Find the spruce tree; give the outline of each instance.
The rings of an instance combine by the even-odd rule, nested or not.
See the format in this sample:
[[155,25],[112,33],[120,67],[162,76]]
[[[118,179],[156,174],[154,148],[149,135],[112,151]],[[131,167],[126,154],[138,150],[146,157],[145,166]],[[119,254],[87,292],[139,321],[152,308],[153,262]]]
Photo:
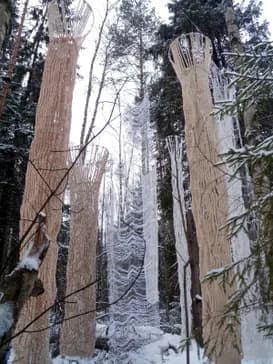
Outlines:
[[[0,122],[0,167],[1,171],[0,182],[0,242],[1,246],[0,257],[0,267],[1,273],[5,270],[10,271],[17,261],[19,252],[19,232],[20,210],[21,203],[24,186],[24,179],[28,158],[29,149],[33,136],[36,108],[42,76],[44,61],[44,55],[41,50],[44,43],[47,39],[46,33],[45,12],[44,8],[33,8],[30,13],[32,21],[30,24],[36,24],[33,28],[26,29],[21,40],[21,45],[14,74],[12,79],[8,80],[10,90]],[[13,42],[17,27],[17,18],[15,17],[13,21],[12,35],[3,52],[1,67],[1,72],[4,76],[9,63],[10,57],[14,44]]]

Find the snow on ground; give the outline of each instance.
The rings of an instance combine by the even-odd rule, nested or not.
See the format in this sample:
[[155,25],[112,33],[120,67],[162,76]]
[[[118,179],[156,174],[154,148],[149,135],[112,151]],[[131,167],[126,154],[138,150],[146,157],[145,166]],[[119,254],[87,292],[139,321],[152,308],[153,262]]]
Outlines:
[[[157,340],[146,345],[134,352],[129,353],[126,363],[135,364],[186,364],[186,352],[181,353],[179,349],[181,342],[181,337],[178,335],[164,334],[158,329],[153,329],[141,328],[143,334],[148,336],[152,339],[157,337]],[[73,358],[65,359],[58,357],[52,362],[55,364],[111,364],[113,358],[109,357],[110,354],[101,352],[95,359],[85,359]],[[207,360],[202,357],[202,351],[197,349],[196,343],[192,343],[190,352],[191,364],[210,364]]]
[[[142,347],[135,352],[131,352],[124,363],[137,364],[187,364],[186,359],[186,352],[181,353],[179,349],[181,344],[181,338],[179,335],[165,334],[161,333],[160,337],[155,341]],[[72,358],[66,359],[58,357],[53,362],[53,364],[114,364],[112,363],[124,364],[120,361],[112,361],[113,359],[107,352],[102,352],[94,359],[88,359]],[[192,342],[190,350],[190,364],[214,364],[204,357],[202,349],[198,349],[196,343]],[[249,361],[242,360],[242,364],[273,364],[273,359],[269,360]],[[150,335],[158,334],[157,329],[152,329]],[[143,330],[144,334],[147,335],[148,329]],[[177,353],[171,348],[173,347],[178,351]]]
[[[137,364],[187,364],[186,359],[186,351],[182,353],[180,349],[181,345],[181,337],[182,336],[164,333],[160,330],[156,328],[146,327],[139,327],[138,329],[150,344],[145,345],[135,352],[131,352],[124,363]],[[104,352],[100,352],[96,358],[84,359],[76,358],[66,358],[59,357],[53,360],[53,364],[114,364],[112,363],[123,364],[121,360],[115,361],[111,354]],[[198,348],[194,341],[192,343],[190,349],[190,364],[212,364],[204,357],[202,349]],[[273,357],[271,360],[247,361],[242,360],[242,364],[273,364]],[[106,332],[106,325],[97,325],[97,334],[104,336]],[[12,364],[14,355],[13,354],[7,363]]]

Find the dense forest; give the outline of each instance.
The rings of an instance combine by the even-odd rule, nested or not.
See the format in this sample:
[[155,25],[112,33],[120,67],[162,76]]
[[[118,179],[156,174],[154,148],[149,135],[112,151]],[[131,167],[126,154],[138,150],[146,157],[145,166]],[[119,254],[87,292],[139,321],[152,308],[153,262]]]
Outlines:
[[273,106],[273,49],[267,22],[262,20],[262,2],[258,0],[234,2],[230,0],[171,0],[167,3],[168,21],[161,20],[149,0],[103,0],[97,4],[91,0],[0,0],[0,306],[0,363],[45,364],[87,363],[124,364],[273,364],[273,358],[273,192],[273,129],[271,121]]

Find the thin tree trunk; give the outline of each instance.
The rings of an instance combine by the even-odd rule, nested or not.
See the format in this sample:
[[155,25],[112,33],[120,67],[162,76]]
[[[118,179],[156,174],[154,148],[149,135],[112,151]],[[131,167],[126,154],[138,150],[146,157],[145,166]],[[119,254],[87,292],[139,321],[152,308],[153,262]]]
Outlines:
[[202,321],[202,298],[200,278],[199,246],[198,244],[194,219],[191,208],[186,211],[186,223],[188,247],[189,257],[189,261],[191,273],[191,281],[192,317],[192,329],[193,335],[198,343],[201,347],[203,346]]
[[[84,115],[81,132],[80,140],[80,144],[81,148],[84,144],[85,139],[86,140],[85,134],[86,130],[87,122],[89,107],[90,100],[93,88],[94,69],[95,63],[97,59],[98,53],[101,45],[102,37],[105,26],[109,13],[109,0],[106,1],[106,6],[104,16],[99,31],[98,38],[95,49],[90,66],[89,75],[88,86],[87,90],[86,101],[84,111]],[[93,125],[91,125],[91,130],[93,127]]]

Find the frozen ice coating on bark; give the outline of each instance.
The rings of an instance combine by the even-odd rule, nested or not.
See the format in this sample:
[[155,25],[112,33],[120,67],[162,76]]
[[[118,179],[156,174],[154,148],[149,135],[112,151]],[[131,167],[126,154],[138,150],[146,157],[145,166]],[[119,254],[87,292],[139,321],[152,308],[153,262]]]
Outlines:
[[[171,160],[172,182],[173,208],[173,216],[175,236],[176,251],[178,266],[178,276],[180,292],[181,316],[181,321],[182,325],[181,332],[182,339],[186,339],[185,313],[186,311],[184,288],[184,267],[189,260],[188,246],[185,229],[185,214],[186,210],[184,196],[182,161],[182,142],[181,138],[177,136],[168,137],[166,141]],[[191,296],[190,292],[191,288],[191,274],[189,269],[186,270],[187,293],[188,313],[189,321],[191,324]]]
[[[157,209],[156,178],[156,169],[155,162],[152,158],[152,142],[150,126],[150,103],[148,94],[146,93],[143,100],[140,105],[140,113],[139,118],[142,125],[141,130],[142,138],[142,192],[143,214],[143,234],[146,244],[146,251],[144,263],[144,268],[146,284],[146,295],[147,299],[151,304],[155,305],[159,303],[158,280],[158,232]],[[158,318],[158,326],[159,324],[159,316]]]
[[[253,360],[255,364],[262,362],[268,364],[273,356],[273,350],[272,339],[266,339],[261,331],[260,333],[257,328],[259,326],[261,316],[259,310],[241,310],[241,336],[243,356],[244,360]],[[226,114],[221,117],[217,112],[214,118],[218,136],[218,147],[220,155],[226,153],[231,149],[241,148],[241,139],[239,123],[236,117]],[[228,218],[239,216],[245,212],[244,203],[242,193],[242,177],[239,170],[234,176],[237,167],[226,162],[226,181],[228,193]],[[213,94],[215,112],[217,108],[218,103],[225,102],[234,101],[236,89],[234,85],[230,86],[229,80],[224,76],[223,71],[220,71],[215,64],[212,64],[210,76]],[[250,241],[246,231],[247,229],[240,229],[231,239],[233,260],[236,262],[250,255]],[[251,291],[246,299],[246,304],[251,302]],[[249,171],[245,170],[246,178]],[[256,287],[255,297],[258,293]]]
[[[106,243],[108,255],[109,289],[110,302],[115,301],[130,288],[123,298],[110,308],[110,320],[109,339],[110,350],[113,354],[113,358],[119,362],[127,358],[129,351],[138,349],[148,339],[140,333],[139,328],[146,325],[159,326],[158,295],[158,249],[155,183],[155,170],[150,161],[151,152],[150,137],[148,128],[149,118],[149,101],[147,97],[128,113],[127,120],[131,133],[131,144],[135,149],[129,161],[131,169],[127,166],[123,167],[125,175],[123,180],[126,185],[126,196],[123,196],[123,209],[121,213],[116,207],[119,203],[118,193],[112,186],[111,195],[106,214],[106,226],[112,226],[112,228],[107,227],[106,234]],[[121,220],[113,219],[113,211],[117,211],[116,215]]]

